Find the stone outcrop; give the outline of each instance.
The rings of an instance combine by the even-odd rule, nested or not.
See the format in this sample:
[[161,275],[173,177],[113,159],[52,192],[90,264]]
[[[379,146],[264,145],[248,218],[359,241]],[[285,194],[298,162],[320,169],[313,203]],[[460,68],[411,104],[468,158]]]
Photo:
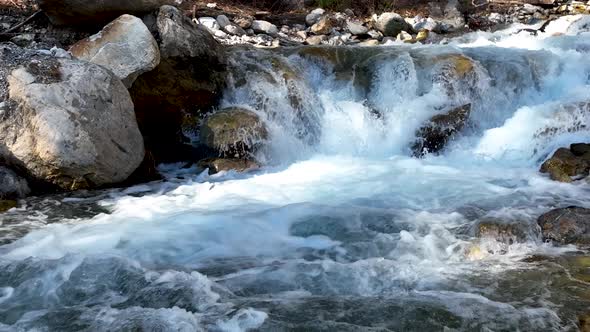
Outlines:
[[133,110],[133,104],[126,88],[111,72],[98,65],[86,62],[61,58],[39,57],[25,61],[8,75],[9,107],[4,112],[0,125],[0,143],[3,147],[2,158],[24,169],[36,180],[46,182],[66,190],[95,187],[122,182],[140,165],[144,155],[143,139],[138,129]]
[[130,90],[140,128],[146,140],[146,145],[153,153],[157,162],[192,159],[184,151],[186,138],[180,132],[185,114],[196,114],[207,111],[216,104],[225,83],[225,62],[223,50],[203,26],[195,24],[177,9],[171,6],[163,6],[157,14],[154,33],[158,36],[161,59],[160,64],[153,70],[138,77]]
[[111,70],[129,88],[139,75],[152,70],[160,63],[160,56],[158,46],[150,32],[141,19],[130,15],[123,15],[118,18],[106,26],[98,33],[85,39],[80,41],[71,47],[70,52],[77,58],[98,64]]

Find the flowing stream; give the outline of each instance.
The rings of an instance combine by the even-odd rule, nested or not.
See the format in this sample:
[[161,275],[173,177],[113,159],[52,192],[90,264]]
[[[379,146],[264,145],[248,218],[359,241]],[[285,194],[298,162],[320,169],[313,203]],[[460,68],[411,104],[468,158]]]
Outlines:
[[[242,106],[257,112],[269,126],[270,138],[256,156],[268,166],[251,174],[221,173],[210,176],[200,170],[173,165],[160,167],[167,180],[123,189],[27,199],[25,206],[0,216],[0,326],[0,331],[372,331],[576,331],[577,316],[590,310],[590,259],[573,246],[559,247],[541,242],[536,217],[552,208],[573,205],[590,207],[590,185],[586,180],[567,184],[555,182],[537,171],[542,161],[559,146],[590,141],[590,34],[552,36],[511,35],[514,29],[493,33],[473,33],[436,46],[398,45],[364,48],[307,47],[274,51],[235,48],[230,57],[231,78],[221,106]],[[416,138],[416,130],[427,120],[449,107],[471,103],[471,113],[465,128],[439,153],[415,159],[410,149]],[[492,218],[524,229],[525,241],[510,243],[473,236],[478,221]]]

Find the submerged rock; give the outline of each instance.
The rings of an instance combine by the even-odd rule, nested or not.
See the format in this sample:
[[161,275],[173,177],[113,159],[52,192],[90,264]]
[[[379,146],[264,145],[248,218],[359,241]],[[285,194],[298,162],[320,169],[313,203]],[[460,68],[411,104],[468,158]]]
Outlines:
[[526,223],[520,222],[506,222],[502,220],[494,218],[484,218],[476,223],[474,231],[474,235],[478,238],[489,238],[501,243],[508,245],[511,245],[515,243],[521,243],[537,238],[539,232],[535,229],[531,229]]
[[22,198],[30,193],[30,189],[26,180],[18,175],[13,171],[5,167],[0,166],[0,199],[9,199]]
[[209,170],[209,174],[214,174],[223,171],[230,171],[245,172],[255,170],[261,167],[256,162],[248,159],[226,158],[208,158],[210,159],[205,159],[198,162],[198,166]]
[[160,63],[160,54],[156,41],[140,18],[129,15],[123,15],[107,25],[102,31],[79,42],[71,47],[70,52],[77,58],[98,64],[111,70],[117,77],[121,79],[126,86],[130,87],[139,75],[155,68]]
[[89,25],[104,24],[117,17],[124,14],[137,14],[146,13],[156,9],[163,5],[175,3],[175,0],[95,0],[91,1],[85,0],[40,0],[39,5],[54,25]]
[[262,120],[254,112],[239,108],[228,108],[213,114],[206,118],[201,128],[201,143],[216,151],[222,156],[236,158],[244,158],[251,157],[252,154],[268,136],[268,132],[266,127]]
[[146,140],[146,146],[153,152],[157,162],[185,160],[190,157],[180,153],[184,148],[187,138],[180,134],[185,113],[196,114],[210,110],[217,102],[225,83],[225,56],[222,48],[203,26],[194,24],[176,8],[164,5],[159,11],[156,20],[156,33],[159,37],[159,45],[161,56],[160,64],[153,70],[138,77],[130,90],[140,128]]
[[[554,153],[552,157],[545,161],[539,170],[543,173],[549,173],[551,179],[560,182],[572,182],[572,177],[577,176],[587,176],[590,170],[590,153],[587,152],[581,155],[577,155],[569,149],[565,148],[560,148]],[[583,152],[583,146],[575,146],[575,151],[578,153]]]
[[422,156],[428,153],[435,153],[441,150],[453,136],[457,132],[463,128],[471,112],[471,104],[467,104],[462,106],[454,108],[447,112],[434,116],[415,133],[418,139],[411,148],[415,156]]
[[36,179],[53,184],[63,189],[73,190],[117,183],[126,179],[140,164],[144,156],[143,139],[138,129],[129,93],[121,81],[105,68],[88,62],[66,59],[42,58],[31,60],[13,71],[8,78],[10,100],[13,104],[0,122],[0,142],[5,145],[9,162],[23,168]]
[[555,209],[548,212],[540,216],[537,221],[541,228],[542,234],[544,240],[550,240],[562,245],[571,244],[586,246],[590,245],[590,209],[572,206],[571,207]]

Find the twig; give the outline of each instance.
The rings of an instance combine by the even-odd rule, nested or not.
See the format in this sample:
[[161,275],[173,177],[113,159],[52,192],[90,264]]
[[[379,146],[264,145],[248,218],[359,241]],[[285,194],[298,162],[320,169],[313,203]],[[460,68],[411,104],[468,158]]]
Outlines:
[[43,10],[38,10],[30,16],[26,18],[26,19],[12,27],[2,32],[2,34],[6,34],[11,33],[17,30],[37,17],[42,11]]

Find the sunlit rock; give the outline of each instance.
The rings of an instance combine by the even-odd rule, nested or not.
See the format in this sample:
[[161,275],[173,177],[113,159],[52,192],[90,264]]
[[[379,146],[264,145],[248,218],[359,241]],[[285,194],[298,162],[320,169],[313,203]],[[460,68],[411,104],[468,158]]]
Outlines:
[[160,63],[160,55],[157,43],[141,19],[130,15],[123,15],[107,25],[102,31],[79,42],[72,46],[70,51],[76,58],[98,64],[111,70],[127,87],[131,86],[138,76],[155,68]]
[[138,129],[131,99],[127,90],[120,80],[105,68],[92,63],[75,60],[47,58],[40,62],[33,60],[13,71],[8,78],[10,98],[16,105],[0,122],[0,142],[4,143],[10,154],[11,163],[21,166],[34,177],[41,181],[48,182],[66,190],[95,187],[124,181],[138,167],[144,156],[143,139]]
[[[574,154],[570,149],[564,148],[559,148],[553,155],[553,156],[543,163],[540,169],[541,173],[549,173],[551,179],[556,181],[565,182],[572,182],[572,177],[577,176],[587,176],[590,170],[590,153],[586,153],[579,155]],[[576,147],[576,152],[582,152],[584,151]]]
[[412,32],[413,29],[411,25],[406,22],[403,17],[396,13],[384,13],[378,16],[376,15],[373,16],[373,25],[378,31],[382,32],[384,36],[396,37],[400,32],[405,31]]

